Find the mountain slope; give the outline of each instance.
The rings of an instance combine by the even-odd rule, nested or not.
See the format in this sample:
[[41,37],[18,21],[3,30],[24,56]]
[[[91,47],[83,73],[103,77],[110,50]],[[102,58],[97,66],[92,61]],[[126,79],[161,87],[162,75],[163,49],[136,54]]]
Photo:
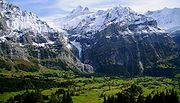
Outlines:
[[[68,48],[70,44],[68,42],[63,36],[63,35],[56,31],[43,21],[42,21],[34,14],[30,12],[22,11],[16,6],[15,5],[4,2],[0,2],[0,20],[1,18],[0,25],[0,50],[2,67],[0,68],[3,68],[3,64],[5,65],[7,61],[8,62],[13,66],[11,68],[21,69],[25,70],[27,69],[31,69],[35,70],[42,66],[44,66],[50,68],[61,68],[66,69],[71,68],[76,71],[91,72],[92,72],[92,67],[88,65],[86,65],[80,62],[76,56],[75,57]],[[27,65],[26,66],[26,62],[31,64]]]
[[[87,14],[81,14],[77,16],[73,16],[70,14],[58,21],[64,21],[60,27],[65,30],[69,39],[71,43],[77,47],[79,53],[78,55],[82,62],[90,64],[96,69],[96,72],[111,74],[116,75],[138,75],[142,73],[145,68],[154,68],[166,58],[172,57],[171,56],[176,54],[176,47],[174,42],[168,35],[165,31],[160,29],[157,25],[157,21],[150,17],[139,14],[127,7],[123,7],[119,6],[120,7],[115,7],[111,9],[105,10],[107,11],[100,10],[96,12],[91,12]],[[70,16],[74,18],[69,18]]]
[[174,28],[174,29],[179,28],[180,28],[180,20],[177,18],[180,18],[180,8],[171,8],[173,9],[169,8],[163,8],[165,9],[154,11],[149,11],[144,15],[151,17],[153,17],[157,22],[159,26],[167,30],[170,30]]
[[164,28],[168,33],[169,31],[171,38],[172,36],[174,40],[179,46],[180,44],[179,42],[180,38],[179,40],[180,36],[180,19],[177,18],[180,18],[180,8],[163,8],[165,9],[154,11],[148,11],[146,14],[147,16],[152,17],[157,21],[159,26],[162,28]]

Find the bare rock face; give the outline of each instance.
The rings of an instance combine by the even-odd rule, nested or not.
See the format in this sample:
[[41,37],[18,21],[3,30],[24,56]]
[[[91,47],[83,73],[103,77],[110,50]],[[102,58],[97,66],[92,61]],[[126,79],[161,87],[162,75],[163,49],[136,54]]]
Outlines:
[[[146,17],[145,15],[139,14],[127,7],[115,7],[106,11],[100,10],[96,12],[90,12],[88,8],[84,8],[80,6],[76,9],[72,11],[70,15],[61,19],[62,20],[57,19],[64,31],[61,33],[53,29],[45,22],[40,20],[35,14],[20,10],[19,7],[4,2],[0,2],[0,66],[6,69],[13,68],[29,71],[38,70],[41,66],[54,69],[61,68],[67,70],[71,69],[75,72],[91,73],[95,72],[110,75],[122,75],[131,76],[143,74],[144,70],[148,68],[156,68],[159,64],[168,63],[173,57],[178,57],[176,45],[172,38],[163,30],[158,27],[156,20],[150,17]],[[63,35],[66,34],[66,37]]]
[[[150,67],[154,67],[158,61],[162,60],[165,58],[174,54],[176,54],[176,50],[175,52],[176,47],[174,41],[165,33],[135,33],[132,35],[122,35],[121,32],[121,27],[118,26],[118,24],[112,24],[107,28],[96,34],[94,35],[96,35],[94,39],[95,44],[83,51],[83,58],[82,60],[86,63],[92,64],[96,69],[97,72],[104,73],[108,74],[111,73],[114,75],[138,75],[142,73],[144,69],[145,68]],[[111,34],[111,36],[108,35]]]
[[158,27],[156,20],[150,17],[146,17],[145,15],[139,14],[127,7],[116,7],[103,11],[102,10],[95,12],[91,12],[87,14],[83,14],[74,16],[68,16],[61,19],[65,21],[61,27],[68,33],[68,37],[70,41],[77,49],[79,53],[78,56],[83,63],[90,64],[94,67],[96,72],[114,75],[138,75],[142,74],[145,68],[152,68],[156,67],[158,63],[169,57],[176,54],[176,45],[172,39],[166,32]]
[[0,11],[1,9],[0,16],[0,52],[1,56],[0,57],[3,63],[9,61],[7,62],[11,62],[12,66],[13,67],[18,68],[16,69],[21,68],[26,64],[25,62],[33,64],[28,67],[31,68],[36,69],[40,69],[38,65],[44,66],[49,68],[53,68],[72,69],[73,71],[80,72],[93,72],[93,68],[90,66],[86,64],[81,63],[81,62],[71,51],[68,47],[67,45],[72,45],[66,41],[63,35],[52,28],[45,22],[40,20],[35,14],[24,11],[22,11],[16,6],[8,3],[2,2],[0,2]]
[[170,33],[169,34],[177,44],[179,46],[180,43],[179,42],[180,38],[179,40],[180,36],[180,19],[177,18],[180,18],[180,8],[168,8],[166,7],[160,10],[154,11],[149,11],[144,14],[149,17],[153,17],[157,22],[159,26],[160,27],[166,30],[166,32]]

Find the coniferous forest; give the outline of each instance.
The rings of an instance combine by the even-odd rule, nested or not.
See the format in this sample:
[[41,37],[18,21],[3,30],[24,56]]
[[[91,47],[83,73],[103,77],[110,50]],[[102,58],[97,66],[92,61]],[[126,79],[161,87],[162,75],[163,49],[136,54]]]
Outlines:
[[[67,91],[63,91],[59,92],[59,91],[51,95],[49,99],[48,96],[45,96],[41,94],[40,90],[36,90],[32,92],[27,91],[23,94],[19,95],[14,96],[16,97],[12,97],[6,101],[8,102],[6,103],[73,103],[71,96],[72,95],[68,92]],[[63,90],[62,88],[61,90]]]
[[[146,97],[142,95],[143,93],[142,88],[138,86],[133,84],[128,88],[122,91],[110,96],[102,95],[103,97],[103,103],[179,103],[179,98],[177,92],[172,89],[171,90],[167,90],[163,92],[157,92],[152,95],[152,94],[147,95]],[[6,103],[73,103],[73,101],[71,95],[74,96],[75,96],[74,91],[66,90],[62,89],[58,89],[55,93],[53,93],[49,96],[47,96],[43,95],[39,89],[36,90],[31,92],[27,90],[26,92],[20,95],[17,95],[8,99]]]
[[121,93],[120,92],[115,95],[106,97],[105,95],[104,98],[104,103],[179,103],[178,100],[179,100],[177,94],[177,92],[173,90],[167,90],[163,92],[157,92],[157,93],[153,95],[149,94],[149,95],[145,97],[142,95],[141,94],[141,89],[140,89],[134,85],[133,85],[128,89],[126,90]]

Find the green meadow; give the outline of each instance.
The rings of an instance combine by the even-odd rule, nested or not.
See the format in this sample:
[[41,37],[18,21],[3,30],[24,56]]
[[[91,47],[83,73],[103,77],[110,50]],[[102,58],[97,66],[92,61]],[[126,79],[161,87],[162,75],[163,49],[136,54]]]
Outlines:
[[[24,80],[28,80],[30,79],[28,78],[33,76],[33,80],[35,77],[37,81],[43,79],[41,78],[46,79],[52,82],[54,82],[58,85],[51,86],[43,87],[39,86],[38,89],[40,89],[41,93],[49,98],[54,93],[60,89],[72,91],[71,92],[72,99],[74,103],[102,103],[103,101],[103,97],[106,96],[110,96],[122,91],[128,88],[132,85],[134,84],[142,88],[143,92],[142,95],[146,96],[150,94],[155,94],[155,93],[164,91],[168,89],[173,89],[177,91],[179,98],[180,96],[180,83],[179,79],[175,78],[157,77],[146,77],[148,76],[140,77],[127,78],[123,77],[108,77],[102,76],[96,77],[92,76],[86,77],[82,77],[74,74],[70,71],[64,71],[43,69],[38,72],[32,73],[31,73],[19,71],[4,71],[0,73],[2,77],[0,78],[19,78],[23,77],[27,78]],[[13,97],[19,94],[23,94],[24,93],[28,90],[28,91],[32,91],[36,89],[36,87],[30,88],[32,87],[22,90],[21,89],[17,90],[13,90],[13,92],[9,91],[8,92],[4,91],[4,92],[0,94],[0,101],[6,102],[10,97]],[[37,82],[31,81],[28,82],[32,82],[32,85]],[[58,83],[62,83],[59,86]],[[11,84],[13,85],[17,84],[15,83],[16,84]]]

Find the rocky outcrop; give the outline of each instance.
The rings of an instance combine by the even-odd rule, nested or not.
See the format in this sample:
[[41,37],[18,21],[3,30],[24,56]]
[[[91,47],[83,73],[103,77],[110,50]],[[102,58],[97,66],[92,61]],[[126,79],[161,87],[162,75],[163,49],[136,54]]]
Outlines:
[[94,68],[95,66],[97,72],[116,75],[139,75],[143,73],[145,67],[146,68],[151,68],[156,67],[156,64],[169,56],[176,54],[176,50],[175,52],[176,47],[174,41],[165,33],[135,33],[132,35],[124,35],[120,33],[123,31],[121,31],[123,27],[120,27],[119,24],[113,24],[108,27],[100,32],[95,34],[95,37],[93,41],[94,43],[93,45],[83,51],[82,56],[83,54],[83,62],[86,63],[93,65]]
[[66,17],[66,21],[61,26],[64,30],[68,32],[68,37],[70,41],[77,49],[79,53],[78,55],[82,62],[90,64],[94,67],[96,72],[114,75],[138,75],[142,74],[145,68],[155,68],[159,62],[166,61],[166,59],[172,56],[172,55],[176,55],[176,45],[172,38],[168,36],[166,32],[158,27],[156,20],[150,17],[146,17],[145,15],[139,14],[127,7],[122,7],[121,6],[103,11],[101,10],[93,13],[74,16],[74,18],[69,18],[69,16]]
[[68,45],[72,45],[66,41],[63,35],[52,28],[46,23],[45,22],[40,20],[35,14],[20,10],[19,7],[13,5],[8,3],[2,2],[0,2],[0,10],[1,8],[0,17],[1,21],[0,22],[0,48],[1,60],[4,62],[11,62],[12,66],[12,68],[21,68],[27,64],[25,62],[33,64],[29,66],[28,67],[35,69],[40,69],[38,67],[44,66],[50,68],[55,68],[70,69],[77,72],[93,72],[93,68],[90,66],[86,64],[81,63],[81,61],[69,50]]

